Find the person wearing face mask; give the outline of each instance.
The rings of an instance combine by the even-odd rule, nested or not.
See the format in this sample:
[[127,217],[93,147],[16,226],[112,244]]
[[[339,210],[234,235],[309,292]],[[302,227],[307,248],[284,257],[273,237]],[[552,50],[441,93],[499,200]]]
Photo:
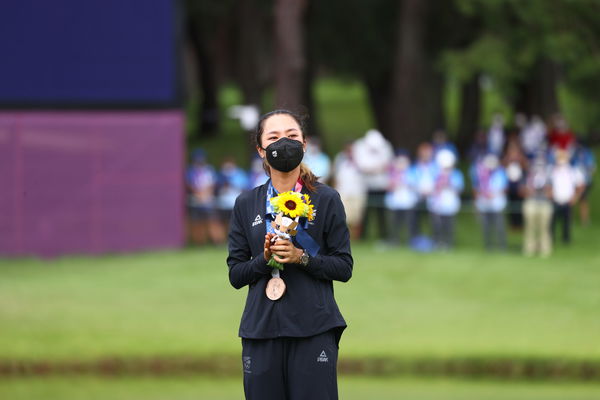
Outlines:
[[[266,183],[240,195],[235,202],[229,233],[229,253],[227,259],[230,283],[237,289],[248,286],[247,298],[238,333],[242,340],[242,365],[245,399],[277,400],[286,399],[338,399],[336,370],[339,342],[346,323],[339,310],[333,294],[333,281],[347,282],[352,276],[353,264],[344,208],[339,195],[335,190],[317,181],[317,177],[301,162],[307,146],[301,118],[288,110],[276,110],[261,116],[255,135],[257,152],[264,161],[265,170],[270,178]],[[273,243],[274,229],[271,224],[275,217],[269,199],[281,193],[294,190],[309,195],[316,212],[314,220],[309,222],[301,218],[297,228],[298,233],[289,240],[279,239]],[[275,296],[267,297],[266,288],[274,281],[283,282],[283,289]],[[281,271],[266,265],[272,254],[285,267]]]

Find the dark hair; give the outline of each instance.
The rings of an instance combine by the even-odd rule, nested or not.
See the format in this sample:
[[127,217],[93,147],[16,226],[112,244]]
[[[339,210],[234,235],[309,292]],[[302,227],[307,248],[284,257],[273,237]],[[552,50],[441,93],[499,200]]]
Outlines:
[[261,139],[264,129],[264,122],[272,116],[281,114],[288,115],[294,119],[299,126],[302,133],[303,138],[305,138],[305,134],[304,132],[306,116],[302,116],[289,110],[283,109],[277,109],[264,114],[260,118],[257,124],[254,138],[256,146],[261,147]]
[[[256,146],[262,148],[261,140],[264,129],[264,122],[269,118],[273,116],[282,114],[290,116],[298,123],[303,139],[307,139],[304,130],[305,126],[306,116],[302,116],[289,110],[283,109],[277,109],[262,115],[257,124],[254,139]],[[300,166],[300,177],[309,191],[315,191],[315,184],[318,178],[313,174],[309,167],[302,163]],[[263,159],[263,169],[265,170],[266,174],[270,176],[270,166]]]

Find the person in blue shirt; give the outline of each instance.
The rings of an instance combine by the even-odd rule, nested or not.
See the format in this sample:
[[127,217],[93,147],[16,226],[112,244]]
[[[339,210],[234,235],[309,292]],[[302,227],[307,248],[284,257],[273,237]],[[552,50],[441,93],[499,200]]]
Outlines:
[[249,177],[249,185],[248,189],[252,189],[265,183],[269,178],[263,166],[263,160],[256,153],[252,159],[250,168]]
[[497,249],[505,250],[506,246],[506,232],[504,216],[503,212],[507,204],[507,197],[506,192],[508,188],[508,180],[505,172],[499,161],[498,156],[492,153],[488,153],[475,163],[471,168],[471,176],[476,208],[480,215],[483,228],[485,248],[488,250]]
[[327,183],[331,174],[331,161],[328,155],[322,151],[320,140],[316,137],[309,137],[307,140],[307,147],[303,161],[313,172],[318,178],[319,182]]
[[238,166],[233,157],[227,157],[224,161],[218,174],[217,195],[217,207],[219,211],[223,225],[228,227],[230,220],[231,214],[237,197],[249,187],[249,179],[246,171]]
[[462,174],[459,170],[455,168],[456,157],[452,151],[448,149],[442,149],[437,154],[435,159],[438,167],[435,177],[433,193],[428,198],[428,208],[431,213],[433,229],[433,236],[436,248],[442,250],[451,249],[454,245],[454,227],[455,216],[460,209],[461,204],[460,197],[460,193],[464,188],[464,179]]
[[217,182],[217,174],[213,167],[207,163],[206,154],[202,149],[196,149],[191,155],[192,163],[188,168],[185,175],[185,180],[187,192],[187,203],[190,220],[190,230],[192,241],[196,244],[202,245],[206,244],[210,241],[214,244],[219,244],[223,242],[225,237],[225,233],[217,212],[215,195]]
[[411,229],[411,238],[415,238],[421,235],[421,220],[428,214],[427,207],[427,202],[435,187],[435,178],[438,172],[438,168],[433,158],[433,147],[430,143],[424,142],[419,145],[417,149],[417,159],[411,168],[411,173],[415,183],[415,187],[418,199],[415,209],[415,215],[413,219],[413,223]]
[[434,151],[434,158],[439,151],[445,149],[451,151],[457,160],[459,155],[456,147],[453,143],[449,141],[446,132],[442,129],[438,129],[433,133],[432,138],[432,143]]
[[418,196],[416,190],[416,183],[408,153],[405,151],[399,150],[389,169],[389,184],[388,191],[385,198],[385,204],[387,208],[393,215],[391,224],[389,228],[390,240],[390,244],[397,244],[402,241],[409,242],[412,237],[410,237],[410,228],[413,224],[415,206],[418,200]]
[[571,159],[571,165],[581,170],[584,177],[584,188],[578,203],[580,220],[583,225],[588,225],[591,223],[590,212],[590,204],[588,200],[589,194],[592,188],[593,176],[596,170],[596,162],[594,154],[590,148],[586,146],[583,140],[579,139],[576,144],[573,155]]

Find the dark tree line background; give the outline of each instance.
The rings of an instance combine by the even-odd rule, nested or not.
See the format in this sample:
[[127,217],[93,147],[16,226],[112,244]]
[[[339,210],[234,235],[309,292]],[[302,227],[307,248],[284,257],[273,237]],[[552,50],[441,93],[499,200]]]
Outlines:
[[[470,142],[481,123],[482,78],[491,79],[513,111],[547,118],[560,111],[558,91],[561,84],[585,103],[597,105],[598,113],[585,122],[586,134],[597,140],[600,123],[600,0],[326,0],[188,0],[186,4],[187,40],[192,68],[201,102],[198,110],[200,123],[198,135],[217,135],[219,130],[218,90],[224,83],[233,82],[240,88],[244,103],[262,105],[266,88],[273,88],[275,106],[308,111],[313,117],[318,114],[313,97],[313,85],[318,74],[336,75],[361,81],[366,89],[371,112],[378,128],[396,146],[414,149],[419,142],[429,139],[433,130],[448,126],[443,104],[444,93],[451,78],[460,83],[459,123],[453,138],[463,147]],[[310,133],[319,135],[319,128],[312,124]]]

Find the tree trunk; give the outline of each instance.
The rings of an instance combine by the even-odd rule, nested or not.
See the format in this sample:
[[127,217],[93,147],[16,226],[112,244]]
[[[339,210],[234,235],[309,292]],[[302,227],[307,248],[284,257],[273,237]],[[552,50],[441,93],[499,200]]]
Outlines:
[[276,107],[298,110],[301,104],[306,64],[304,42],[304,15],[308,0],[276,0],[274,9],[275,25],[275,55],[274,59],[275,79],[275,101]]
[[433,63],[428,63],[429,67],[425,70],[428,73],[426,81],[426,89],[425,110],[427,114],[425,127],[426,127],[425,131],[429,139],[431,139],[430,134],[439,129],[446,130],[446,122],[444,106],[445,75],[433,69]]
[[391,129],[389,125],[390,118],[388,118],[389,94],[390,94],[389,87],[387,83],[388,79],[380,80],[376,80],[372,78],[365,78],[364,83],[367,89],[368,99],[373,115],[375,121],[376,127],[387,139],[391,141],[391,137],[389,135]]
[[302,99],[301,103],[306,108],[306,112],[310,115],[306,123],[306,133],[311,136],[321,137],[321,145],[324,149],[326,146],[319,132],[317,120],[317,107],[313,90],[313,85],[315,80],[316,70],[315,72],[316,67],[309,54],[307,64],[305,71],[302,88]]
[[559,112],[559,106],[557,92],[557,86],[559,78],[558,67],[555,62],[544,57],[538,60],[532,69],[528,78],[517,86],[517,96],[514,104],[516,112],[522,112],[529,116],[536,115],[546,119]]
[[476,132],[479,128],[479,123],[481,111],[481,91],[479,83],[480,75],[476,73],[472,78],[462,84],[461,91],[461,102],[459,114],[459,125],[457,139],[457,145],[461,151],[466,151],[474,141]]
[[194,20],[190,20],[188,34],[195,53],[197,68],[197,80],[200,84],[200,92],[201,94],[199,115],[200,127],[200,134],[209,136],[213,136],[219,131],[218,87],[214,62],[214,58],[211,53],[209,44]]
[[430,134],[427,119],[427,113],[425,75],[426,64],[425,33],[427,0],[402,0],[400,4],[400,11],[394,59],[394,68],[392,78],[391,94],[389,103],[390,107],[387,117],[390,131],[386,135],[395,147],[403,147],[413,150],[424,140],[428,139]]
[[264,24],[261,12],[256,0],[239,0],[237,17],[238,23],[238,47],[236,65],[236,73],[243,98],[244,104],[253,104],[260,108],[265,81],[265,71],[262,65],[266,55],[263,46],[265,39],[262,28],[266,23]]

